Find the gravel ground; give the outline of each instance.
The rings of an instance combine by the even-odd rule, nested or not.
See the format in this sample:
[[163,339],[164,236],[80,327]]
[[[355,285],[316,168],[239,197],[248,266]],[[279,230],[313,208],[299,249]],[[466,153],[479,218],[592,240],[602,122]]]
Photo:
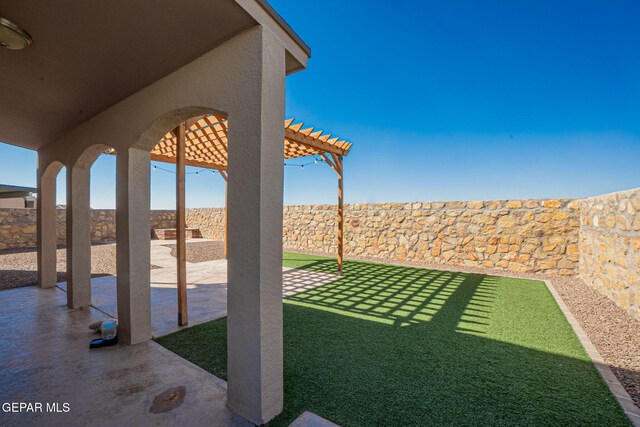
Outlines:
[[640,407],[640,321],[631,317],[608,298],[585,284],[582,280],[575,278],[561,278],[552,281],[553,285],[587,334],[594,345],[635,402]]
[[[0,289],[7,289],[35,285],[37,281],[37,255],[35,249],[28,250],[30,251],[6,250],[0,252]],[[114,244],[107,244],[92,246],[92,277],[97,277],[116,274],[116,265],[115,261],[116,253]],[[66,251],[63,247],[57,250],[57,258],[58,282],[66,281]]]
[[[35,249],[8,250],[0,251],[0,290],[26,286],[35,285],[37,281],[37,255]],[[116,244],[92,245],[92,257],[91,261],[92,269],[92,277],[98,277],[110,275],[116,275]],[[57,250],[57,281],[62,282],[66,281],[66,249],[61,248]],[[151,264],[151,269],[160,268]]]
[[[224,241],[205,241],[203,242],[191,242],[187,243],[187,248],[186,261],[192,263],[204,262],[214,260],[224,259]],[[177,249],[175,244],[164,245],[171,248],[171,254],[174,258],[177,257]]]
[[[397,264],[427,268],[502,276],[508,276],[541,280],[550,280],[571,312],[580,324],[592,342],[636,404],[640,407],[640,321],[633,318],[620,308],[611,300],[594,289],[586,285],[582,279],[574,277],[551,276],[532,273],[524,273],[506,272],[502,270],[476,267],[463,267],[404,261]],[[395,263],[394,261],[376,258],[359,256],[353,257],[348,258],[366,261]],[[335,256],[317,252],[308,252],[316,255]],[[294,253],[300,250],[289,250]]]

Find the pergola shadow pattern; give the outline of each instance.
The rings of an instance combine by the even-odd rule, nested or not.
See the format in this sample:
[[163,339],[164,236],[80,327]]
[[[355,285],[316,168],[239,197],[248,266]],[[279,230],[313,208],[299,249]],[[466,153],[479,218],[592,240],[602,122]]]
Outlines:
[[[314,308],[396,326],[407,326],[432,321],[450,297],[466,282],[474,282],[475,291],[456,321],[449,318],[450,325],[455,331],[483,334],[482,327],[487,325],[486,319],[495,296],[496,278],[489,276],[421,269],[409,269],[385,265],[345,261],[345,269],[349,276],[348,280],[337,280],[325,286],[289,296],[286,303]],[[300,267],[307,270],[328,274],[336,268],[332,260],[311,262]]]

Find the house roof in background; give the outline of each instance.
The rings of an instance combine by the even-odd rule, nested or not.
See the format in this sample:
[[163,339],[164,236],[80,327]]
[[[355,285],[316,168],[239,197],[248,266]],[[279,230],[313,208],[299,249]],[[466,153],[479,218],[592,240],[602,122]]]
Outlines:
[[37,188],[0,184],[0,198],[15,198],[28,196],[32,193],[37,193]]

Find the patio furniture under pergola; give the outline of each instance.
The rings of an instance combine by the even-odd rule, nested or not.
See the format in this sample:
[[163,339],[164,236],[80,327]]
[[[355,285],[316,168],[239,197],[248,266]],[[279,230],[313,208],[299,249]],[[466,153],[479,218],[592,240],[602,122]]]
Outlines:
[[[151,160],[176,164],[176,218],[177,262],[178,322],[181,326],[188,324],[186,265],[185,174],[185,165],[215,170],[227,181],[229,121],[224,115],[212,114],[192,118],[182,123],[178,127],[167,133],[151,151]],[[319,155],[338,175],[337,238],[337,260],[339,273],[343,273],[344,223],[343,200],[343,157],[348,154],[352,144],[312,127],[303,128],[303,122],[295,123],[293,118],[285,120],[284,159],[289,159]],[[225,256],[227,249],[227,215],[225,211]]]

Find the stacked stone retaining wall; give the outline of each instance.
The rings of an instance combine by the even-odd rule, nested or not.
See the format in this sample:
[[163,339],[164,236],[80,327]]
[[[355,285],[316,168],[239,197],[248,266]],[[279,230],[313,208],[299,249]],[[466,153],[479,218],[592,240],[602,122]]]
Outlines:
[[[601,291],[636,318],[640,318],[640,189],[581,200],[552,199],[355,204],[345,205],[345,253],[383,260],[409,261],[458,266],[496,268],[507,271],[563,275],[579,275],[591,286]],[[284,209],[283,239],[285,249],[332,254],[336,253],[337,215],[335,204],[334,205],[288,206]],[[0,209],[0,249],[36,247],[36,209]],[[199,229],[204,237],[219,240],[224,239],[225,213],[224,208],[199,208],[186,210],[186,226]],[[115,210],[91,210],[93,242],[115,241]],[[151,211],[151,228],[173,228],[175,224],[175,211]],[[65,210],[57,210],[58,244],[65,244]]]
[[[395,204],[361,204],[347,205],[345,212],[345,254],[367,256],[372,258],[503,269],[511,271],[566,275],[577,274],[579,261],[579,248],[578,244],[580,221],[579,203],[574,200],[504,200],[506,201],[426,202]],[[289,249],[336,253],[336,208],[332,205],[313,206],[288,206],[284,213],[284,246]]]
[[[0,250],[5,249],[30,248],[37,246],[37,222],[36,209],[0,209]],[[103,210],[91,210],[91,230],[93,243],[111,242],[116,240],[115,210]],[[151,211],[150,217],[152,228],[168,228],[175,227],[175,216],[174,211],[158,211]],[[59,245],[64,245],[66,229],[66,209],[57,209],[57,233]]]
[[640,319],[640,189],[581,200],[581,210],[580,247],[581,253],[579,271],[584,281],[610,298],[636,318]]
[[185,214],[187,227],[199,229],[203,236],[203,237],[220,241],[224,240],[225,228],[225,208],[191,208],[186,210]]

